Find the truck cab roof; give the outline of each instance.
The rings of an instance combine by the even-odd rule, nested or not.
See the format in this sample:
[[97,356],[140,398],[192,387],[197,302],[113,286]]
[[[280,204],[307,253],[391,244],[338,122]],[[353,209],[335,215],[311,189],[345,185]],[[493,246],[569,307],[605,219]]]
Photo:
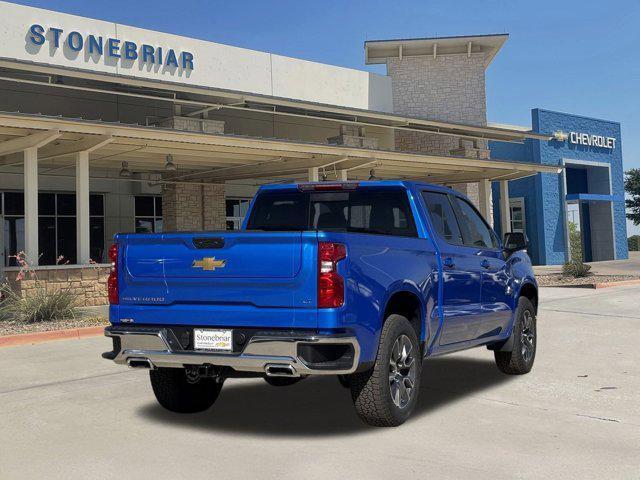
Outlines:
[[369,180],[365,181],[334,181],[312,182],[303,182],[287,184],[270,184],[261,186],[259,191],[276,191],[299,190],[329,190],[333,188],[349,190],[357,188],[381,188],[402,187],[411,190],[415,188],[423,188],[427,187],[432,190],[445,192],[463,196],[461,193],[456,191],[451,188],[419,181],[391,180]]

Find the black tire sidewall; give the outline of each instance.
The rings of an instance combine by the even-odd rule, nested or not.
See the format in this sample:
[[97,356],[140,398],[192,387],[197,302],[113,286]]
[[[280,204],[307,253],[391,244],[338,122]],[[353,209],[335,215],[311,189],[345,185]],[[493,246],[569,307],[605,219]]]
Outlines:
[[[386,319],[380,344],[378,357],[374,368],[378,370],[378,374],[383,381],[380,382],[380,390],[379,394],[398,424],[406,421],[415,407],[417,401],[420,383],[422,357],[421,357],[418,339],[415,331],[407,319],[401,315],[393,314]],[[402,335],[406,335],[411,341],[417,369],[414,389],[410,401],[405,407],[401,408],[394,403],[392,398],[388,379],[390,359],[393,347],[396,340]]]
[[158,368],[149,372],[152,388],[158,402],[166,409],[177,413],[195,413],[203,411],[211,407],[218,397],[223,383],[211,378],[203,378],[195,383],[188,383],[184,368]]

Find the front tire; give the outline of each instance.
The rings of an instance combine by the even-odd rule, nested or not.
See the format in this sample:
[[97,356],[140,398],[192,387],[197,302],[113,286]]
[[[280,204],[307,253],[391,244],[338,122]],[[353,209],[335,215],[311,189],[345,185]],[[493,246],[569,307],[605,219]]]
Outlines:
[[416,405],[419,389],[421,369],[421,355],[417,336],[415,331],[407,319],[400,315],[392,314],[386,319],[381,334],[377,356],[373,368],[365,372],[350,375],[350,385],[352,397],[358,416],[366,423],[373,426],[390,427],[400,425],[406,421]]
[[525,297],[520,297],[518,303],[511,341],[512,343],[512,351],[503,351],[497,350],[494,352],[496,364],[499,370],[506,374],[515,375],[522,375],[530,372],[533,366],[535,358],[537,343],[537,331],[535,309],[531,301]]
[[158,368],[150,371],[150,379],[153,391],[158,402],[167,410],[178,413],[195,413],[204,411],[211,407],[218,397],[222,386],[222,381],[216,378],[201,378],[194,383],[189,382],[184,368]]

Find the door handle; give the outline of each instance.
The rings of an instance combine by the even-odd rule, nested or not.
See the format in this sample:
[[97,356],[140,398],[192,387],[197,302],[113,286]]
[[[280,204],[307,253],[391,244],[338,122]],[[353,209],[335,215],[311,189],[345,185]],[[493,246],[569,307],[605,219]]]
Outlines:
[[481,267],[483,267],[485,269],[489,269],[491,266],[490,262],[488,260],[484,259],[480,262]]
[[455,264],[452,258],[450,257],[448,257],[444,259],[443,263],[443,267],[447,269],[451,269],[455,267]]

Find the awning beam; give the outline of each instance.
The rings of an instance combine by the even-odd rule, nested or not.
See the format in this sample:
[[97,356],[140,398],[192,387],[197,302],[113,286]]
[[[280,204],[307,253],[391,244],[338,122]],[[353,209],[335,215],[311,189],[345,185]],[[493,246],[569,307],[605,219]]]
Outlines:
[[5,141],[0,143],[0,156],[3,156],[24,151],[29,148],[33,148],[37,149],[45,145],[61,136],[60,130],[49,130],[47,131],[39,132]]

